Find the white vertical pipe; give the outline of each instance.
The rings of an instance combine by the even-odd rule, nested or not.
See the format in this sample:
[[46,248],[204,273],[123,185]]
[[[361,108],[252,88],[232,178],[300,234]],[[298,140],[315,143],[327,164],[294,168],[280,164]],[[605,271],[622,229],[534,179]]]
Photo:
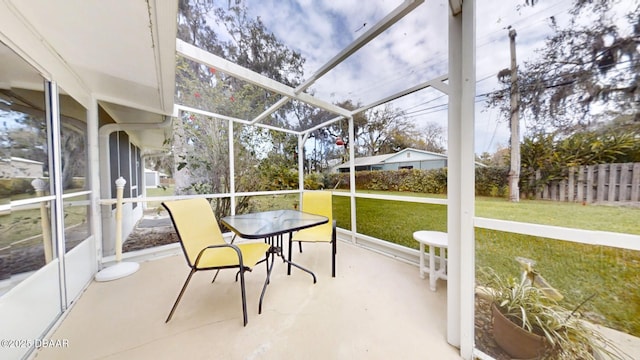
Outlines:
[[461,103],[462,73],[461,75],[462,53],[461,49],[462,43],[462,14],[454,15],[450,13],[449,19],[449,87],[448,124],[448,143],[447,196],[448,201],[447,214],[448,251],[447,298],[447,342],[455,347],[460,347],[460,258],[461,246],[460,242],[461,210],[461,150],[462,146]]
[[461,68],[462,72],[461,119],[462,129],[467,129],[461,133],[461,180],[460,189],[461,195],[460,202],[461,206],[460,261],[460,322],[460,349],[462,358],[469,360],[473,358],[474,338],[475,290],[475,239],[474,227],[475,205],[475,151],[474,146],[476,67],[476,46],[475,37],[476,17],[475,0],[465,0],[462,9],[462,59]]
[[90,197],[90,216],[91,232],[95,240],[96,254],[94,261],[98,271],[102,267],[102,226],[100,198],[101,175],[100,168],[99,137],[99,112],[97,100],[92,95],[87,114],[88,118],[87,125],[87,139],[88,161],[89,184],[91,192]]
[[352,242],[356,243],[357,224],[356,219],[357,215],[356,212],[356,201],[355,194],[356,190],[355,183],[355,161],[354,163],[355,155],[355,138],[354,121],[353,116],[349,116],[348,121],[349,143],[348,142],[349,159],[350,196],[351,218],[351,226]]
[[231,215],[235,215],[236,202],[235,191],[235,167],[234,140],[234,136],[233,121],[229,119],[228,124],[229,131],[228,129],[228,141],[229,163],[230,175],[229,185],[230,189],[229,189],[231,197],[230,200],[230,207]]
[[[144,198],[148,197],[147,196],[147,192],[146,171],[146,159],[147,155],[146,154],[140,156],[140,165],[142,175],[138,182],[138,195],[143,197]],[[148,209],[148,204],[145,200],[142,204],[143,211]]]

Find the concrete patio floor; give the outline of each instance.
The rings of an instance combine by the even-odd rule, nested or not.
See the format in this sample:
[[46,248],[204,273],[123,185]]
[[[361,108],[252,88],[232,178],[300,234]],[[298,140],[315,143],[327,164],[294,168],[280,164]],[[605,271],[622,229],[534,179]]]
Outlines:
[[263,263],[246,275],[247,302],[249,323],[243,328],[239,284],[234,282],[235,270],[222,271],[215,283],[211,284],[213,271],[199,272],[195,274],[173,318],[167,325],[164,321],[189,271],[182,254],[141,263],[140,271],[128,277],[110,282],[92,282],[62,322],[47,338],[69,341],[67,348],[43,348],[32,357],[36,359],[429,359],[459,359],[459,351],[446,343],[446,282],[439,281],[437,293],[430,291],[428,281],[419,279],[417,267],[340,241],[338,247],[336,279],[330,276],[330,246],[326,244],[305,244],[303,254],[294,253],[294,261],[313,270],[318,278],[316,285],[308,274],[296,269],[287,277],[285,264],[277,260],[265,297],[262,314],[258,314],[258,303],[266,268]]

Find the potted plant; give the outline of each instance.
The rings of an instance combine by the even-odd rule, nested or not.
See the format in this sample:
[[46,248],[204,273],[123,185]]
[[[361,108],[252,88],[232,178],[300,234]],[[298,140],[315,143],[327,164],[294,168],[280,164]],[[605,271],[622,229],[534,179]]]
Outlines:
[[625,354],[601,334],[592,326],[580,319],[579,308],[594,296],[584,301],[575,308],[570,310],[561,305],[562,296],[545,281],[533,268],[534,261],[522,258],[518,258],[524,272],[520,278],[499,276],[493,269],[484,269],[483,273],[488,277],[487,291],[492,303],[493,336],[496,342],[507,354],[516,359],[631,359]]

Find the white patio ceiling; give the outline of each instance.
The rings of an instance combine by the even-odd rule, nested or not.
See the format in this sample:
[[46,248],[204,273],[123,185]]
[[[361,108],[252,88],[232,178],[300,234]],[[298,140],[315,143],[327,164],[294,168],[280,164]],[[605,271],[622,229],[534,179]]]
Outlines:
[[[18,56],[0,44],[0,59],[2,63],[0,74],[0,88],[18,95],[25,90],[43,90],[42,77],[55,81],[61,86],[61,93],[70,95],[87,109],[91,107],[91,96],[97,99],[105,111],[118,123],[158,123],[173,112],[175,84],[175,44],[177,8],[177,1],[155,0],[112,0],[108,1],[46,0],[8,0],[0,2],[0,40],[14,50]],[[166,137],[163,129],[147,131],[134,131],[131,136],[140,147],[159,148]],[[31,66],[25,66],[25,59]]]

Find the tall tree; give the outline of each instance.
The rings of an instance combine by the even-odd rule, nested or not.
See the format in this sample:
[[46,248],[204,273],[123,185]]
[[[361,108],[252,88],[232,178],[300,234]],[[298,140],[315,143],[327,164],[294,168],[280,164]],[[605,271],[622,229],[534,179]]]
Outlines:
[[[268,77],[291,86],[296,86],[302,77],[302,67],[304,60],[300,54],[289,49],[265,28],[259,18],[251,18],[242,1],[180,0],[179,5],[178,35],[181,39]],[[183,190],[211,193],[229,192],[231,183],[228,156],[229,127],[228,122],[192,114],[175,122],[173,145],[176,158],[176,187]],[[178,57],[176,79],[176,98],[179,103],[243,119],[250,119],[259,114],[279,99],[278,95],[236,79],[213,68],[208,67]],[[252,191],[263,185],[259,183],[260,162],[267,158],[291,164],[296,164],[296,156],[291,144],[297,145],[297,140],[259,128],[234,125],[234,151],[236,191]],[[265,121],[281,126],[287,123],[290,106],[285,106]],[[219,199],[217,203],[216,214],[229,213],[230,199]],[[237,201],[237,212],[249,206],[247,198]]]
[[429,151],[437,153],[445,153],[446,149],[444,145],[444,131],[443,127],[434,122],[430,122],[421,128],[419,137],[417,140],[416,144],[412,145],[411,147],[418,149]]
[[[532,132],[558,131],[567,134],[577,129],[585,129],[624,115],[630,115],[631,121],[640,121],[640,15],[640,3],[631,4],[619,1],[597,0],[575,0],[568,23],[564,26],[552,16],[549,21],[554,33],[546,41],[545,46],[539,49],[536,60],[525,63],[519,73],[521,96],[520,109]],[[502,108],[507,115],[508,87],[491,94],[489,106]],[[625,15],[620,17],[620,11],[626,11]]]
[[[3,146],[5,150],[2,159],[13,156],[41,162],[43,166],[43,171],[48,172],[48,156],[46,152],[47,134],[46,124],[42,118],[15,111],[0,110],[14,119],[14,126],[10,127],[5,126]],[[73,176],[85,176],[86,165],[85,136],[84,132],[69,124],[74,120],[63,117],[61,130],[62,172],[61,176],[63,190],[73,187]]]
[[367,156],[392,153],[410,146],[410,139],[417,135],[414,123],[407,120],[400,111],[395,110],[389,106],[384,107],[367,111],[366,115],[367,119],[359,134],[360,146],[360,154]]

